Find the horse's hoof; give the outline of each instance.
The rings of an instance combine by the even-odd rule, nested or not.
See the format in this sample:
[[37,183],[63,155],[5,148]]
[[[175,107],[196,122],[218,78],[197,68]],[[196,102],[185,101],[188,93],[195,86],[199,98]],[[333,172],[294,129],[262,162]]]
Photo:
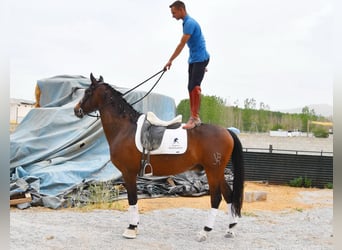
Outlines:
[[128,239],[132,239],[136,238],[137,234],[137,228],[133,229],[129,229],[127,228],[122,235],[123,237]]
[[201,231],[197,233],[196,239],[198,242],[202,242],[207,240],[208,236],[206,231],[202,230]]
[[235,237],[235,233],[231,231],[228,230],[225,234],[225,237],[228,238],[234,238]]

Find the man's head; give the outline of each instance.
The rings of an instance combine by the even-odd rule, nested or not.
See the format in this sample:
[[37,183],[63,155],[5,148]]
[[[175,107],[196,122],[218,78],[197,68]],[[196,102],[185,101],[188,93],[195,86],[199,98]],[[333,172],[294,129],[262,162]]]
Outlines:
[[171,10],[172,15],[175,19],[180,20],[178,19],[183,19],[186,15],[186,9],[185,4],[181,1],[176,1],[169,6]]

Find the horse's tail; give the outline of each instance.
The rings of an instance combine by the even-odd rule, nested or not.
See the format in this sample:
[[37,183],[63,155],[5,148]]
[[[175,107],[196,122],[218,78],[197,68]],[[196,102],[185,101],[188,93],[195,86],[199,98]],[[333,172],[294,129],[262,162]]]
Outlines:
[[243,150],[241,142],[237,136],[234,132],[228,129],[229,132],[233,138],[234,141],[234,145],[231,158],[233,169],[234,178],[233,182],[232,203],[232,209],[234,213],[240,217],[241,217],[241,210],[243,201],[244,189],[244,165]]

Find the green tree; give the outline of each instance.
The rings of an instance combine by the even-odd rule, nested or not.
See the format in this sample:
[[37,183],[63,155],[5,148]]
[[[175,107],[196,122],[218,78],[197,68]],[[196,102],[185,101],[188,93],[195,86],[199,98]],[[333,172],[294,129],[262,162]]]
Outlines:
[[189,99],[184,99],[182,100],[181,100],[177,107],[177,114],[182,114],[182,122],[187,122],[187,120],[188,120],[190,116],[190,113],[189,106],[190,108]]
[[[244,108],[238,108],[238,101],[235,101],[233,106],[226,106],[226,102],[222,98],[215,96],[202,96],[200,115],[203,122],[218,125],[225,127],[234,127],[238,128],[242,131],[249,132],[267,132],[270,130],[279,130],[277,129],[290,130],[300,129],[306,132],[308,120],[316,121],[317,120],[326,122],[327,118],[317,116],[314,110],[310,110],[307,106],[304,107],[301,114],[293,114],[269,111],[269,106],[262,102],[259,105],[259,110],[256,109],[257,103],[254,98],[247,98],[244,102]],[[186,99],[181,101],[177,107],[177,113],[183,115],[183,122],[186,122],[190,116],[190,110],[189,100]]]
[[201,105],[200,116],[202,120],[203,121],[210,124],[216,124],[224,126],[224,120],[225,120],[223,115],[225,110],[225,103],[223,99],[215,96],[203,96],[201,100]]
[[[224,126],[227,121],[226,116],[226,109],[225,102],[222,98],[214,96],[205,96],[201,95],[201,100],[200,115],[201,119],[204,123],[215,124],[219,125]],[[189,99],[185,99],[187,100],[181,100],[181,101],[177,107],[177,112],[178,114],[182,114],[183,118],[182,118],[184,123],[185,122],[189,119],[190,115],[190,110]]]
[[242,112],[242,130],[244,131],[248,131],[255,130],[254,127],[256,123],[254,113],[256,113],[252,110],[255,110],[256,106],[256,100],[253,98],[246,98],[244,102],[244,108]]
[[302,108],[301,118],[302,120],[302,131],[308,132],[307,129],[308,121],[311,120],[316,120],[317,116],[316,117],[315,112],[312,108],[311,111],[308,106],[306,106]]

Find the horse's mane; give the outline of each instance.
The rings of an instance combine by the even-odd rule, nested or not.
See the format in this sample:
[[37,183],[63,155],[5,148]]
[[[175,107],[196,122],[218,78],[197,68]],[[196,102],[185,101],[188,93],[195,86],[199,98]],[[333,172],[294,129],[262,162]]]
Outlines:
[[[129,115],[131,121],[135,123],[141,114],[141,113],[134,109],[131,104],[129,104],[125,98],[124,98],[122,93],[113,88],[110,84],[102,82],[102,84],[106,86],[106,88],[110,90],[113,97],[113,99],[117,100],[117,102],[116,104],[119,111],[119,114],[123,116]],[[114,104],[113,102],[112,105]]]

